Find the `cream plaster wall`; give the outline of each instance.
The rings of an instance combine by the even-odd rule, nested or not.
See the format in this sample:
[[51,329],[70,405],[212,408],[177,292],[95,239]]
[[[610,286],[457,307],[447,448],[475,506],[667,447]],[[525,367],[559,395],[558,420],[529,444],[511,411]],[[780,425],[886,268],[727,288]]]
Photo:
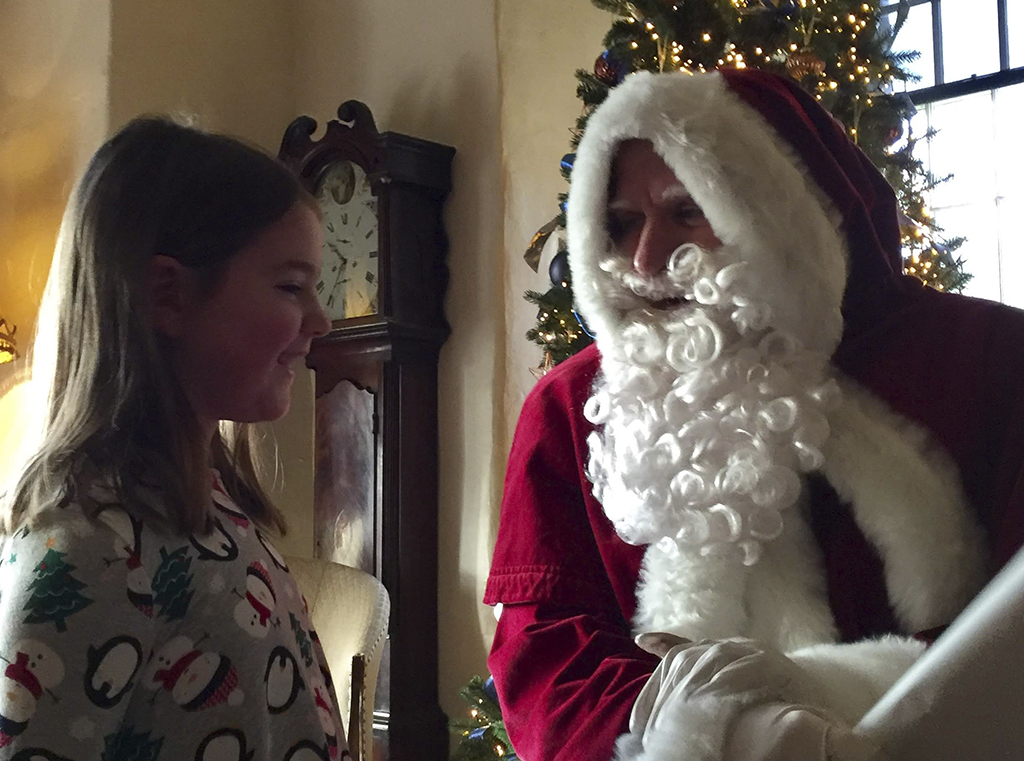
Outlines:
[[239,135],[276,153],[285,127],[293,116],[294,104],[291,91],[292,55],[295,45],[291,3],[274,0],[165,0],[113,0],[111,17],[110,124],[115,129],[135,115],[151,112],[172,112],[196,117],[198,125]]
[[496,503],[499,499],[504,456],[501,447],[504,348],[499,120],[499,95],[494,0],[396,0],[339,4],[325,0],[300,3],[295,85],[297,111],[324,121],[334,117],[338,104],[350,98],[369,104],[379,129],[400,132],[452,145],[458,150],[453,164],[453,189],[446,206],[446,225],[450,239],[449,265],[451,276],[445,309],[453,331],[442,350],[440,366],[440,554],[439,558],[440,692],[442,708],[451,716],[466,712],[457,690],[475,673],[483,672],[494,621],[488,609],[479,604],[489,563]]
[[507,453],[518,414],[527,393],[536,382],[529,369],[542,359],[540,348],[525,339],[524,333],[536,323],[536,308],[521,298],[526,289],[545,291],[550,287],[548,265],[557,248],[555,238],[549,241],[536,274],[526,264],[522,256],[534,233],[557,213],[557,195],[568,188],[559,171],[560,158],[570,151],[571,129],[581,112],[581,103],[576,97],[576,68],[590,68],[603,49],[601,42],[610,25],[611,15],[595,8],[589,0],[499,0],[499,48],[502,92],[501,121],[504,203],[505,283],[503,289],[506,330],[506,371],[503,404],[505,425],[502,451]]
[[[46,281],[57,231],[67,197],[75,178],[107,130],[109,24],[110,0],[0,0],[0,316],[17,327],[17,337],[22,352],[30,346],[38,304]],[[27,429],[23,390],[0,400],[0,485],[6,482],[12,462],[11,453],[19,448]],[[22,376],[24,360],[0,367],[0,387],[6,387]]]
[[54,0],[44,3],[33,0],[1,0],[0,5],[0,316],[17,326],[21,347],[28,345],[49,267],[59,222],[73,181],[107,130],[109,24],[110,0]]

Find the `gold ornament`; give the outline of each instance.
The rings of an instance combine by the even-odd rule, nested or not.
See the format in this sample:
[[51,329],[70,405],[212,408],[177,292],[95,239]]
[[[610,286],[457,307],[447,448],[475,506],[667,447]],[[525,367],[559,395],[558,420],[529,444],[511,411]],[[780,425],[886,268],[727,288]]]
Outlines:
[[799,50],[790,54],[786,63],[786,67],[789,74],[797,80],[802,80],[804,76],[812,73],[819,77],[822,76],[825,70],[825,62],[809,47],[805,46]]
[[16,326],[9,326],[4,319],[0,318],[0,364],[4,364],[13,361],[19,357],[16,347],[16,342],[15,338],[16,330]]
[[530,371],[538,381],[555,366],[553,359],[550,352],[545,352],[543,361],[538,367],[530,368]]

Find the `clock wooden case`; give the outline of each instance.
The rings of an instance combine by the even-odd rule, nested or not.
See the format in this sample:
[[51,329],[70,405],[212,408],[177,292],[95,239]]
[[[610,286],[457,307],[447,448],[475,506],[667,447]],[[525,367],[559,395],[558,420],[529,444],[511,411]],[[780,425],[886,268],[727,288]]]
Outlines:
[[367,106],[355,100],[341,105],[321,140],[312,140],[317,121],[302,115],[287,128],[279,154],[316,197],[322,212],[325,237],[323,278],[317,289],[333,324],[330,334],[314,342],[306,364],[315,371],[316,417],[316,549],[317,555],[364,568],[382,579],[392,599],[390,638],[374,716],[386,758],[446,760],[448,745],[447,720],[438,704],[437,558],[438,508],[438,353],[450,330],[442,309],[448,276],[442,206],[451,186],[452,147],[378,129]]

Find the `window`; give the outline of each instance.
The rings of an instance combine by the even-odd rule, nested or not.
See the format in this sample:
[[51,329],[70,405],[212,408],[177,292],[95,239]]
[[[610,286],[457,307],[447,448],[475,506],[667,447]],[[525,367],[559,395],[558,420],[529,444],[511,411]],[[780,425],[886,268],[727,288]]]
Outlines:
[[958,251],[973,278],[964,293],[1024,307],[1024,150],[1015,135],[1024,112],[1024,0],[902,0],[881,6],[883,32],[901,23],[893,50],[919,50],[922,56],[907,67],[921,78],[905,88],[919,110],[911,122],[912,134],[919,136],[934,128],[936,135],[929,143],[920,143],[916,154],[936,178],[952,174],[954,178],[936,187],[929,196],[932,213],[947,237],[963,236],[969,239]]

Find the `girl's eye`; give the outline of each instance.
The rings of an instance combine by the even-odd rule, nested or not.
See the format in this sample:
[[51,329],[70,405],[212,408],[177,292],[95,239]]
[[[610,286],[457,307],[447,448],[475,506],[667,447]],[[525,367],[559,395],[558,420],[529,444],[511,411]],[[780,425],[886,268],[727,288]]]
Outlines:
[[291,294],[301,294],[305,288],[302,285],[296,284],[283,284],[278,286],[279,289]]

